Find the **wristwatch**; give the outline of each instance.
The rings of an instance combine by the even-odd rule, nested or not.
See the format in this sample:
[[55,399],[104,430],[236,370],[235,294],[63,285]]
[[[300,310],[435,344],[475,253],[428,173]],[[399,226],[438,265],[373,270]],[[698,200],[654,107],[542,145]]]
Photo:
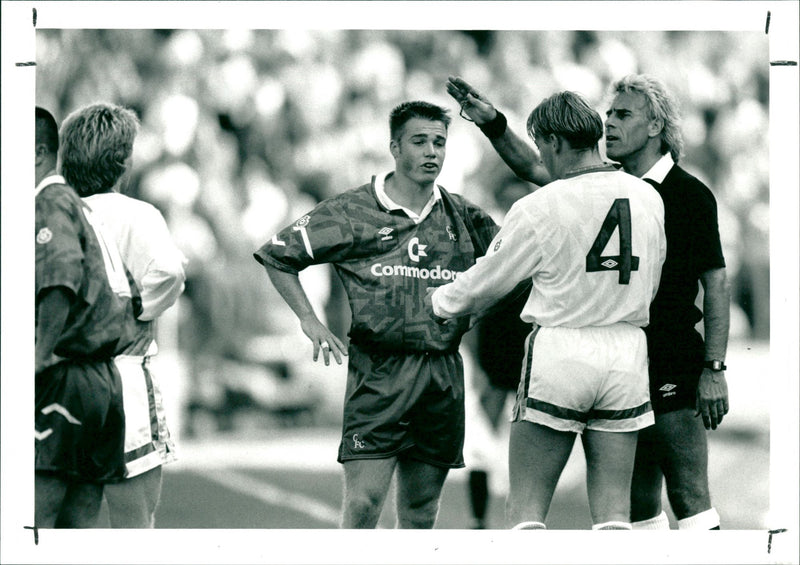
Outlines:
[[723,361],[717,360],[708,360],[704,362],[703,367],[711,370],[715,372],[725,371],[727,368]]

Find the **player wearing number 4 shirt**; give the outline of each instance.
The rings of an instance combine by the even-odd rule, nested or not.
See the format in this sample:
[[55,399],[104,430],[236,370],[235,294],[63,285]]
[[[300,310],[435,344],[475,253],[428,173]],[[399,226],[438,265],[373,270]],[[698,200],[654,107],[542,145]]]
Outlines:
[[[397,165],[393,172],[376,176],[369,183],[325,201],[277,235],[254,254],[280,293],[298,316],[303,330],[313,343],[315,361],[321,348],[326,365],[332,354],[339,363],[343,354],[349,357],[342,439],[338,459],[344,465],[345,485],[342,526],[350,529],[375,527],[395,469],[398,477],[397,522],[404,528],[431,528],[435,522],[442,485],[450,468],[463,467],[464,413],[463,363],[457,351],[462,334],[469,328],[467,319],[446,327],[435,322],[426,303],[426,290],[453,281],[469,268],[498,229],[486,213],[435,184],[444,159],[449,118],[445,109],[423,102],[409,102],[392,110],[390,149]],[[352,313],[349,349],[317,320],[296,275],[308,265],[332,262],[344,285]]]
[[646,338],[641,328],[648,324],[650,303],[655,295],[666,252],[663,202],[651,185],[602,163],[597,145],[603,131],[600,117],[575,93],[563,92],[546,99],[532,112],[528,126],[548,170],[556,180],[514,203],[485,257],[451,283],[436,290],[431,297],[435,315],[448,320],[483,310],[522,280],[530,277],[533,288],[520,316],[535,327],[527,341],[510,442],[510,488],[508,506],[510,524],[521,529],[542,528],[558,478],[568,458],[576,434],[581,432],[587,459],[587,484],[594,529],[629,529],[630,487],[638,431],[654,422],[649,399]]

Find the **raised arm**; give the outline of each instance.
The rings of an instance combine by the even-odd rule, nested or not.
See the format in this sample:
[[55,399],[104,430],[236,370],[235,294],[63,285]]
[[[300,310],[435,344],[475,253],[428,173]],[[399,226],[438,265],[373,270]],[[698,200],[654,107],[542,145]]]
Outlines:
[[448,92],[461,106],[463,114],[476,124],[487,137],[496,151],[503,160],[519,178],[533,183],[539,186],[549,183],[552,179],[535,148],[520,137],[508,126],[505,116],[485,97],[464,80],[459,77],[449,77],[446,87]]
[[[272,283],[278,292],[297,316],[301,324],[301,329],[309,338],[313,345],[313,360],[317,361],[321,349],[323,353],[323,358],[326,365],[330,364],[330,353],[332,353],[337,363],[342,364],[342,356],[347,356],[347,348],[328,328],[323,325],[317,316],[300,282],[298,275],[278,269],[264,262],[265,269]],[[329,348],[322,345],[327,343]]]

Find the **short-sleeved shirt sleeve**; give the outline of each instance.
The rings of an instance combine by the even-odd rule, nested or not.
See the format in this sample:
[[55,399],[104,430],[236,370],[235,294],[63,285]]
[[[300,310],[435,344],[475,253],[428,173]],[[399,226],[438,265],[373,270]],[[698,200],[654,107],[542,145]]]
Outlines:
[[83,275],[82,265],[84,258],[84,251],[81,242],[85,236],[80,222],[76,215],[78,210],[67,194],[56,187],[48,188],[47,197],[36,198],[35,228],[36,232],[36,296],[44,289],[60,286],[70,290],[73,294],[78,295]]
[[268,264],[280,270],[296,274],[310,265],[328,263],[335,263],[347,259],[352,249],[354,238],[353,227],[341,205],[335,198],[321,202],[313,209],[279,232],[254,253],[254,257],[261,264]]

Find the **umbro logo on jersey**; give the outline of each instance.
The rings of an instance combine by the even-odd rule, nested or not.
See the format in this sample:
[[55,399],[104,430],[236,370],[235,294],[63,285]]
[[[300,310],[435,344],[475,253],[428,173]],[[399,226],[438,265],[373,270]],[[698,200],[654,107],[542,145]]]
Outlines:
[[392,239],[393,236],[391,235],[394,230],[394,229],[389,227],[385,227],[378,231],[378,234],[382,236],[380,240],[385,241]]
[[613,260],[614,259],[608,259],[600,264],[608,269],[612,269],[618,265],[618,262]]
[[412,261],[416,262],[420,262],[420,257],[427,257],[427,253],[425,251],[428,245],[420,244],[418,238],[414,236],[409,242],[408,247],[408,251],[409,257]]
[[305,226],[309,223],[310,219],[310,215],[305,215],[299,219],[295,222],[295,226],[300,227]]

